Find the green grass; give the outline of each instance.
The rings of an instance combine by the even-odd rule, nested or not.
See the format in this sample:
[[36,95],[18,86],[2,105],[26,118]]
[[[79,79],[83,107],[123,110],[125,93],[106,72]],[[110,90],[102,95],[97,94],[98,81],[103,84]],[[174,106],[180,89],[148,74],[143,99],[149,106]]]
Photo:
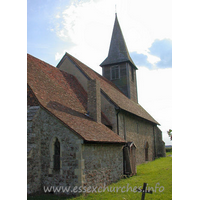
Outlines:
[[166,152],[166,156],[171,156],[172,155],[172,151],[170,152]]
[[[129,189],[127,192],[127,183],[129,188],[132,187],[132,189],[135,187],[139,188],[140,187],[142,188],[144,181],[148,184],[147,188],[152,187],[154,190],[153,194],[145,194],[145,200],[168,200],[172,199],[172,157],[168,156],[168,157],[156,159],[155,161],[150,162],[137,166],[137,175],[126,179],[122,179],[116,183],[111,184],[108,188],[113,190],[115,186],[115,192],[109,192],[107,191],[99,193],[91,193],[86,196],[82,195],[76,198],[70,198],[72,200],[84,200],[82,199],[91,200],[99,200],[103,199],[112,200],[116,199],[117,200],[131,200],[133,199],[140,200],[142,194],[138,192],[134,192]],[[69,198],[64,197],[60,197],[53,195],[39,195],[41,196],[29,197],[28,196],[28,200],[65,200]],[[156,183],[158,187],[155,192]],[[118,192],[116,192],[116,188],[119,188]]]

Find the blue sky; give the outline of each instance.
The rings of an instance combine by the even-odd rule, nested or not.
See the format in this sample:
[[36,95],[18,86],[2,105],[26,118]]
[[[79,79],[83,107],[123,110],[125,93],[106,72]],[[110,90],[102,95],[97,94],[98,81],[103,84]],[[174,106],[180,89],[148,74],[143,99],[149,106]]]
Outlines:
[[172,66],[172,40],[168,39],[166,39],[160,40],[156,39],[148,50],[150,55],[158,57],[160,60],[155,64],[154,64],[149,61],[148,60],[148,56],[144,54],[140,54],[135,51],[130,53],[130,55],[134,61],[137,66],[144,66],[150,69],[154,69],[154,67],[159,68],[171,68]]
[[109,48],[115,15],[115,4],[118,18],[128,49],[133,60],[139,69],[137,73],[139,102],[162,126],[160,127],[163,132],[163,137],[166,144],[172,144],[165,132],[172,127],[171,116],[171,98],[172,58],[172,14],[171,1],[165,0],[139,0],[141,1],[131,0],[71,0],[70,1],[58,0],[54,1],[50,0],[27,0],[27,52],[32,55],[54,66],[56,66],[66,51],[99,73],[101,73],[101,69],[99,65],[107,56]]
[[[105,9],[106,1],[105,0],[91,1],[69,1],[59,0],[55,1],[49,0],[27,0],[27,52],[44,60],[48,60],[49,63],[56,66],[58,61],[57,57],[61,58],[65,50],[70,51],[77,45],[76,39],[79,40],[80,35],[77,31],[87,36],[82,38],[88,47],[93,45],[89,44],[95,42],[97,46],[97,50],[99,50],[97,39],[101,42],[105,41],[105,36],[107,44],[101,47],[104,52],[108,52],[108,47],[114,20],[115,4],[117,8],[118,17],[131,55],[135,63],[139,66],[145,66],[151,68],[154,63],[151,59],[160,60],[154,67],[163,67],[165,68],[173,66],[170,61],[172,56],[171,51],[172,47],[171,36],[171,21],[170,23],[171,12],[168,13],[169,19],[166,19],[166,5],[167,3],[169,10],[171,5],[164,0],[152,0],[150,5],[152,6],[151,12],[148,11],[145,16],[143,13],[149,10],[142,5],[149,1],[141,1],[142,3],[138,4],[134,1],[129,0],[123,1],[111,0],[109,5]],[[132,13],[131,7],[134,11],[136,6],[138,6],[138,11],[134,16]],[[165,33],[159,31],[165,27]],[[70,29],[74,31],[74,36],[70,33]],[[89,25],[89,31],[85,30]],[[165,10],[165,12],[160,16],[163,10]],[[133,40],[133,36],[135,36],[135,41]],[[149,14],[152,16],[148,19]],[[104,53],[103,58],[107,55]],[[157,18],[161,18],[160,22]],[[159,32],[157,35],[154,33]]]
[[59,39],[55,33],[50,30],[54,26],[54,22],[57,11],[58,12],[64,8],[64,2],[69,3],[68,1],[64,1],[40,0],[28,0],[27,3],[27,52],[35,56],[42,59],[55,66],[57,62],[56,60],[55,62],[55,54],[63,44],[63,41]]

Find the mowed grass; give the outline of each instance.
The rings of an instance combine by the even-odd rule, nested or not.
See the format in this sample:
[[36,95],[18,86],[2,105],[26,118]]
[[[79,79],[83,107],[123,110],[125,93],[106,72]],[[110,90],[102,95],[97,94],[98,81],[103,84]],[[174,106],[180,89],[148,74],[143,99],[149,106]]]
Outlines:
[[[101,188],[101,192],[91,193],[87,195],[81,195],[75,198],[70,198],[71,200],[84,200],[82,199],[91,200],[100,200],[104,199],[111,200],[130,200],[134,199],[139,200],[141,199],[142,193],[136,191],[136,188],[143,188],[143,183],[147,183],[147,189],[153,189],[153,194],[145,194],[145,200],[168,200],[172,199],[172,157],[168,156],[168,157],[156,159],[155,161],[150,162],[137,166],[137,175],[126,179],[122,179],[116,183],[109,185],[107,189],[103,192]],[[28,197],[28,200],[64,200],[69,198],[65,197],[59,197],[55,195],[39,195],[41,196]]]

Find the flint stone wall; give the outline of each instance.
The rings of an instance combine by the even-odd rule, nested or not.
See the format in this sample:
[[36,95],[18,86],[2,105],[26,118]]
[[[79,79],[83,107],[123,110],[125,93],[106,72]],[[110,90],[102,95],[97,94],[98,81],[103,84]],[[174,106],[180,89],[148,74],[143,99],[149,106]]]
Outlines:
[[[27,147],[32,146],[32,154],[29,150],[30,157],[27,164],[28,166],[27,170],[28,194],[39,192],[44,192],[44,186],[72,186],[70,187],[80,186],[81,182],[81,177],[79,172],[81,167],[79,163],[82,139],[81,139],[75,134],[65,126],[56,118],[43,109],[41,107],[37,116],[32,121],[28,122],[28,142]],[[58,138],[60,145],[61,167],[60,171],[53,171],[53,164],[51,155],[54,138]]]
[[86,145],[85,143],[83,150],[84,168],[84,186],[88,187],[91,186],[98,186],[98,187],[110,184],[110,183],[118,181],[123,173],[123,161],[122,146],[124,145],[102,144],[90,144]]
[[128,142],[133,142],[136,147],[136,164],[138,165],[145,162],[145,145],[147,141],[149,145],[148,152],[148,161],[150,161],[154,160],[154,125],[151,123],[138,117],[123,111],[122,110],[119,114],[119,135],[123,138]]

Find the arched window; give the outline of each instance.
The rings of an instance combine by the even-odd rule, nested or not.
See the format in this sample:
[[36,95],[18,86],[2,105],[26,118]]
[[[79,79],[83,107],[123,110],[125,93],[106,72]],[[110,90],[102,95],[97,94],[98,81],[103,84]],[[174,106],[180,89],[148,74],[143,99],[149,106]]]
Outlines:
[[63,152],[61,140],[59,137],[55,136],[54,135],[51,139],[49,147],[50,158],[49,173],[49,174],[58,173],[61,175],[63,174],[62,165],[62,152]]
[[54,157],[53,155],[54,159],[54,170],[60,170],[60,141],[59,143],[58,138],[56,138],[56,140],[54,144]]
[[145,161],[148,161],[148,150],[149,146],[148,142],[146,142],[145,147]]

